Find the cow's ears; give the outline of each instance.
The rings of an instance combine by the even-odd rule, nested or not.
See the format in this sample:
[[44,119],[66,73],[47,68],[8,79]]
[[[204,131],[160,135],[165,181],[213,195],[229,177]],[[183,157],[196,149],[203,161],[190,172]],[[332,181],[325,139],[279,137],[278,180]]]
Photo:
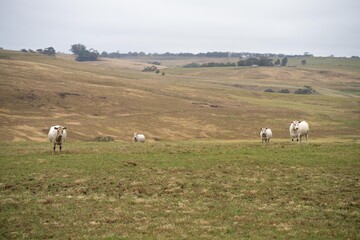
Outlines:
[[299,121],[300,124],[302,121]]
[[67,127],[63,127],[63,129],[67,129]]
[[267,127],[266,130],[268,129]]
[[55,130],[59,129],[57,128],[59,127],[54,127]]

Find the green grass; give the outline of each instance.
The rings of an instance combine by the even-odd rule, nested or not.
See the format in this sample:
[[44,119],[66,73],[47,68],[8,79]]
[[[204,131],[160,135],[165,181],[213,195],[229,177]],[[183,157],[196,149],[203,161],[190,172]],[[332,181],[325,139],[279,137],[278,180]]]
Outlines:
[[196,239],[203,238],[210,239],[267,238],[327,239],[331,238],[348,239],[358,239],[360,235],[358,228],[360,221],[360,149],[358,143],[328,143],[314,142],[307,144],[292,144],[288,142],[274,142],[267,144],[245,142],[211,141],[175,141],[140,144],[118,143],[66,142],[63,153],[51,154],[51,146],[47,143],[22,142],[16,143],[0,142],[0,238],[9,239],[69,239]]

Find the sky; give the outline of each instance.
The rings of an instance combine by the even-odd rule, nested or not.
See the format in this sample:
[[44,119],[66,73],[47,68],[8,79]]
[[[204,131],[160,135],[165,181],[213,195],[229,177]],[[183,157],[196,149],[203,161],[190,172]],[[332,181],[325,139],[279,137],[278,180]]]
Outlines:
[[247,52],[266,53],[301,54],[308,52],[318,56],[360,56],[360,0],[220,0],[96,0],[0,0],[0,47],[12,50],[45,48],[52,46],[57,51],[68,53],[71,45],[78,43],[84,44],[88,49],[92,48],[102,52],[138,52],[142,51],[147,53],[184,52],[194,53],[219,51],[226,52]]

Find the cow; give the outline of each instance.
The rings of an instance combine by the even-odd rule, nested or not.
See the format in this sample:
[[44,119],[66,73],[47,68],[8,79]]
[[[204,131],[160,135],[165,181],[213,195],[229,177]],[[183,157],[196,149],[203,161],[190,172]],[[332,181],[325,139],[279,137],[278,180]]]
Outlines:
[[272,137],[272,132],[270,128],[260,128],[261,132],[260,130],[260,136],[263,144],[264,140],[265,142],[269,142],[271,137]]
[[56,147],[56,145],[59,145],[60,153],[62,149],[62,144],[66,139],[67,135],[66,130],[67,128],[63,126],[57,125],[54,126],[52,126],[49,131],[48,136],[49,141],[53,143],[53,153],[55,153]]
[[298,143],[299,141],[301,144],[302,139],[302,135],[306,137],[306,142],[308,141],[309,125],[306,121],[296,121],[296,120],[291,122],[289,129],[291,139],[293,142],[295,137]]
[[145,142],[145,138],[144,134],[142,134],[134,133],[133,136],[133,141],[136,142],[140,142],[144,143]]

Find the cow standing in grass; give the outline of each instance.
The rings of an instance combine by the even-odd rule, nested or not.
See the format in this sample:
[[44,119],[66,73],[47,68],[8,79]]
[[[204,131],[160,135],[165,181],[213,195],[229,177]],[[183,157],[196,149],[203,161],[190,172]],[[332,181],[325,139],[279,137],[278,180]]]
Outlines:
[[133,136],[133,141],[136,142],[140,142],[144,143],[145,141],[145,136],[142,134],[134,133]]
[[60,153],[62,149],[62,144],[66,139],[67,134],[66,133],[66,127],[61,126],[59,125],[55,125],[57,126],[52,126],[49,131],[48,136],[49,141],[53,143],[53,153],[55,152],[56,146],[57,145],[59,145]]
[[269,142],[271,137],[272,137],[272,132],[270,128],[262,128],[261,127],[260,136],[262,140],[262,144],[265,140],[265,142]]
[[302,136],[305,136],[306,138],[306,142],[308,141],[309,125],[306,121],[295,121],[291,122],[289,129],[291,139],[293,142],[295,137],[299,143],[300,141],[300,144],[302,140]]

